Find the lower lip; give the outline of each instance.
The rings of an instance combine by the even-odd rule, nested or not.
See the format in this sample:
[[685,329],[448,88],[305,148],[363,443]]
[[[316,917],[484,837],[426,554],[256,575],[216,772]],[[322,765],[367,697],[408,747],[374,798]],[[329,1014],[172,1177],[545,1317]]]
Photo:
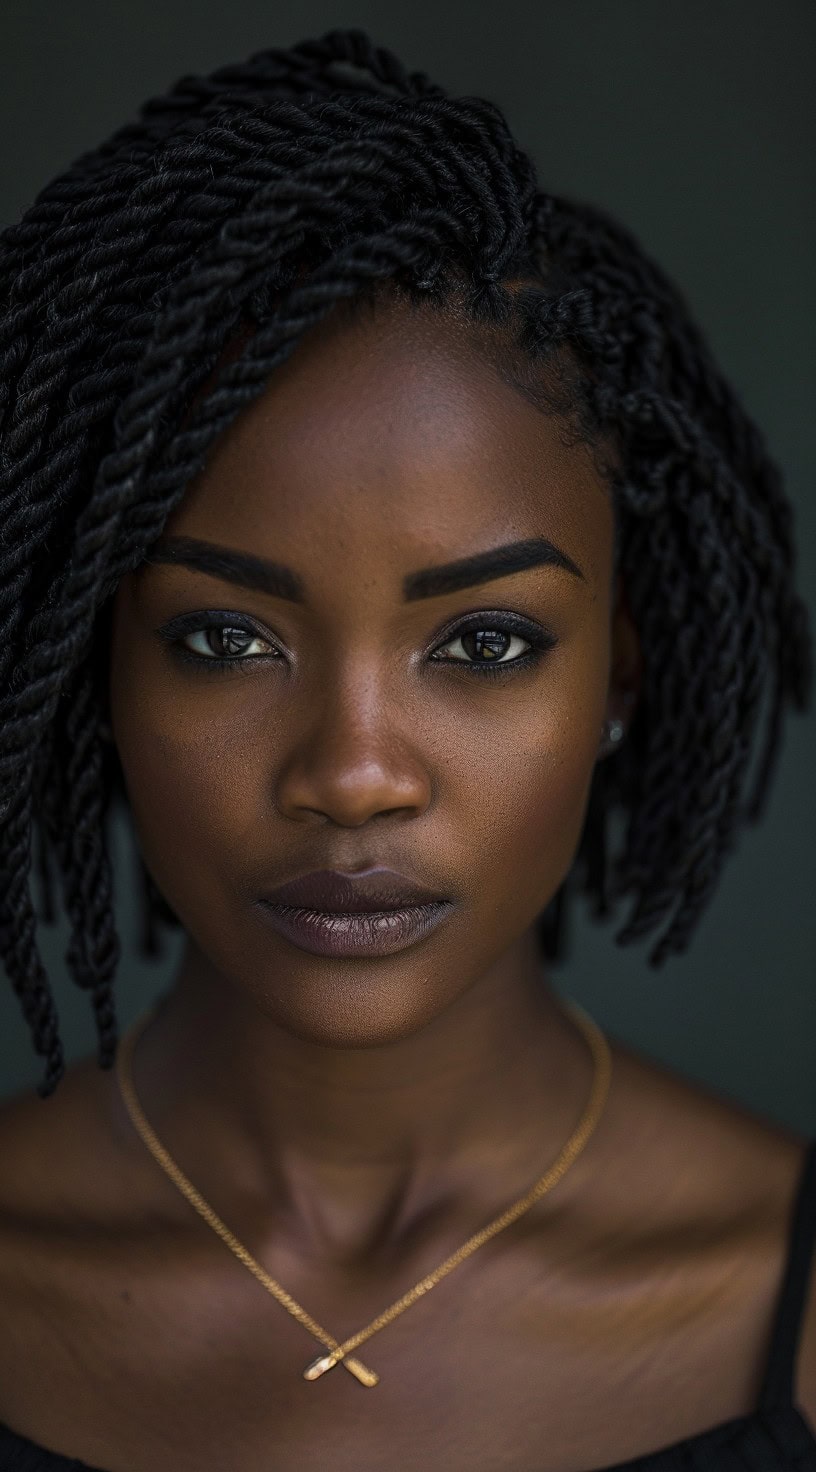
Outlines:
[[260,901],[260,907],[277,931],[301,949],[317,955],[360,958],[388,955],[406,948],[423,939],[440,924],[453,908],[452,903],[447,901],[410,907],[403,910],[341,914],[277,905],[268,901]]

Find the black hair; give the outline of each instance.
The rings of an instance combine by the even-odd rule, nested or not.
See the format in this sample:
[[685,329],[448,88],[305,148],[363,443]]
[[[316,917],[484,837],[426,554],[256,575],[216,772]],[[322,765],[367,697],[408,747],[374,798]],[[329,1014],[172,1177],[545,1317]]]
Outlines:
[[[631,912],[615,938],[622,945],[659,930],[651,965],[685,949],[742,825],[761,811],[778,748],[785,705],[808,707],[812,651],[805,609],[793,586],[792,512],[761,436],[714,362],[677,289],[626,230],[595,208],[539,191],[532,163],[517,146],[498,108],[479,97],[452,97],[357,30],[343,30],[198,77],[189,75],[142,107],[138,118],[52,181],[0,240],[0,951],[45,1069],[38,1093],[51,1094],[65,1069],[54,997],[38,951],[31,870],[40,875],[40,918],[52,919],[56,876],[70,924],[68,971],[92,995],[102,1067],[112,1066],[118,1041],[112,989],[120,950],[114,921],[109,822],[122,786],[115,749],[105,742],[107,614],[119,579],[143,560],[216,436],[257,396],[306,331],[338,303],[388,288],[444,311],[452,300],[534,363],[573,366],[558,377],[581,436],[615,445],[616,556],[643,649],[643,686],[626,741],[596,766],[576,863],[539,922],[543,952],[555,961],[563,955],[568,887],[581,887],[600,918],[630,896]],[[175,918],[145,869],[146,950],[156,951],[160,926]],[[203,393],[225,348],[248,322],[250,339]],[[615,853],[609,837],[617,814],[622,834]]]

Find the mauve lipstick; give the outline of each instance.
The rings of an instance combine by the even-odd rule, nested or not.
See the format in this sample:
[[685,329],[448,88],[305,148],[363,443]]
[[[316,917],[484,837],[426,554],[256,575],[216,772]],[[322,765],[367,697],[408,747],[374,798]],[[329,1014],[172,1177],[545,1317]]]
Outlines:
[[452,901],[387,868],[374,868],[356,873],[322,870],[293,879],[259,897],[260,910],[278,932],[304,951],[319,955],[355,958],[383,956],[399,951],[425,938],[453,909]]

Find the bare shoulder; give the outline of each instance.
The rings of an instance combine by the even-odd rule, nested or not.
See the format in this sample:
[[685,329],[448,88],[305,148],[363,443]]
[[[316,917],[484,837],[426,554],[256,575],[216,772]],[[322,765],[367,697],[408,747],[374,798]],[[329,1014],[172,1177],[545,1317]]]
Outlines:
[[[0,1104],[0,1303],[3,1307],[0,1340],[0,1421],[60,1449],[96,1384],[105,1384],[115,1353],[126,1341],[134,1301],[147,1284],[158,1283],[160,1299],[167,1280],[183,1279],[183,1256],[164,1251],[172,1235],[174,1199],[165,1213],[151,1158],[134,1147],[113,1075],[91,1057],[69,1067],[56,1092],[46,1100],[31,1091],[14,1095]],[[91,1404],[87,1417],[93,1425],[98,1408]],[[134,1336],[145,1359],[145,1344]]]
[[113,1077],[91,1058],[70,1066],[55,1094],[44,1100],[32,1090],[15,1094],[0,1104],[0,1289],[2,1295],[4,1335],[0,1337],[0,1365],[13,1353],[19,1330],[28,1351],[40,1328],[45,1332],[54,1322],[60,1306],[81,1291],[92,1291],[94,1259],[100,1267],[127,1222],[126,1203],[133,1201],[142,1163],[129,1146],[113,1087]]
[[[729,1342],[747,1344],[745,1403],[750,1408],[758,1395],[788,1256],[793,1216],[810,1140],[615,1040],[612,1054],[618,1094],[610,1093],[605,1148],[615,1165],[601,1188],[607,1220],[618,1219],[634,1240],[633,1209],[642,1225],[642,1241],[677,1242],[678,1283],[685,1281],[686,1295],[678,1299],[678,1314],[690,1308],[689,1294],[717,1303],[723,1327],[739,1333]],[[816,1245],[814,1241],[800,1327],[794,1379],[794,1401],[816,1434]]]

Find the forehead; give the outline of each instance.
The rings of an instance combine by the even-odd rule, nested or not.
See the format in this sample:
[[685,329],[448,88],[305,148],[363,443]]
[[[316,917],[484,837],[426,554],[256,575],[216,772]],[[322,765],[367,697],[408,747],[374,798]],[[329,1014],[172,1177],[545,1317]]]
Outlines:
[[283,560],[301,565],[332,548],[389,557],[396,565],[414,567],[491,546],[514,536],[546,535],[574,554],[590,576],[603,580],[611,558],[612,512],[609,492],[589,446],[575,443],[562,419],[535,406],[508,378],[465,315],[414,307],[398,299],[336,310],[306,334],[257,399],[235,419],[209,450],[207,461],[167,523],[167,532],[193,536],[250,551],[276,550]]

